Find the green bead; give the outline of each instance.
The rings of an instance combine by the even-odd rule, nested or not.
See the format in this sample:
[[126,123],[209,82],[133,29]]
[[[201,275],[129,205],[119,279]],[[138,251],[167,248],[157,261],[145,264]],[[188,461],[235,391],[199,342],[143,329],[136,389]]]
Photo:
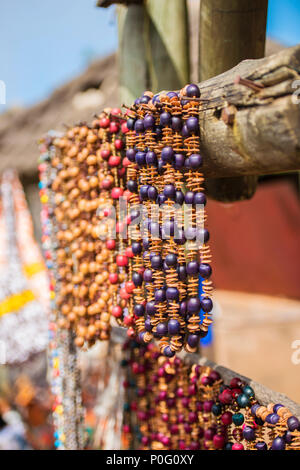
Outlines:
[[243,388],[243,392],[246,396],[250,397],[254,397],[254,390],[248,385],[247,385]]
[[128,403],[124,403],[124,411],[129,411],[130,409],[130,404]]
[[219,416],[222,412],[222,408],[220,404],[214,404],[212,407],[212,412],[215,416]]
[[233,422],[236,426],[239,426],[243,424],[244,420],[244,415],[241,413],[237,413],[233,414],[232,418]]
[[246,408],[250,403],[248,398],[247,395],[243,394],[241,394],[237,397],[237,401],[238,405],[242,408]]

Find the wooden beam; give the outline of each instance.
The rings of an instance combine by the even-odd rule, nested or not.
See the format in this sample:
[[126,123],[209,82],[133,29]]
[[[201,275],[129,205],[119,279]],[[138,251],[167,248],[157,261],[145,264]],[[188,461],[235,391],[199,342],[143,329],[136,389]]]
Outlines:
[[[268,0],[223,0],[201,0],[200,20],[199,53],[199,75],[201,81],[206,80],[223,72],[234,66],[244,59],[256,59],[264,56],[266,23]],[[256,189],[257,183],[257,177],[252,175],[223,179],[207,179],[206,184],[207,191],[211,198],[228,202],[245,199],[252,197]]]
[[[200,112],[200,126],[205,175],[209,177],[230,177],[242,175],[258,175],[300,170],[300,106],[297,101],[295,81],[300,79],[300,44],[263,59],[242,61],[239,65],[224,73],[199,84],[203,101]],[[243,79],[249,79],[250,83],[244,84]],[[243,77],[240,82],[237,77]]]

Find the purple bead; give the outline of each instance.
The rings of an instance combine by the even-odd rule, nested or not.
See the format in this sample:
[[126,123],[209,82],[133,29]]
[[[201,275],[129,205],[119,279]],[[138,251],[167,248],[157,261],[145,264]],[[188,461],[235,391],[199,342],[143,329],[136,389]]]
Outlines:
[[170,319],[168,323],[168,331],[170,335],[177,335],[180,331],[180,324],[178,320],[174,319]]
[[144,250],[148,250],[149,248],[149,240],[148,238],[144,238],[143,241],[142,240]]
[[163,225],[162,230],[163,238],[165,239],[171,237],[169,236],[174,236],[175,230],[175,226],[174,221],[170,220],[171,221],[166,221]]
[[206,205],[206,198],[205,194],[201,192],[196,192],[194,196],[194,204],[197,205]]
[[134,314],[139,317],[144,315],[145,311],[145,309],[143,305],[141,304],[136,304],[134,307]]
[[273,450],[285,450],[285,442],[284,438],[280,437],[276,437],[273,442],[271,448]]
[[200,96],[200,91],[199,87],[195,84],[191,84],[187,86],[186,91],[187,96],[192,98],[193,97],[199,98]]
[[208,297],[204,297],[203,299],[202,297],[200,304],[201,302],[201,309],[205,312],[209,312],[211,311],[213,307],[213,303],[211,299]]
[[126,121],[127,127],[130,130],[134,130],[134,128],[135,120],[132,118],[128,118],[127,123]]
[[177,301],[179,297],[179,292],[177,288],[173,287],[168,287],[166,290],[166,296],[167,300],[173,300]]
[[144,124],[142,119],[137,119],[134,126],[135,131],[139,133],[144,131]]
[[198,274],[199,267],[199,263],[196,261],[191,261],[187,264],[186,269],[188,275],[193,275]]
[[128,180],[126,185],[128,190],[133,193],[137,192],[138,189],[137,182],[133,180]]
[[177,271],[179,279],[184,282],[186,279],[187,278],[186,267],[181,265],[177,267]]
[[132,242],[131,246],[133,254],[136,255],[141,254],[142,250],[142,247],[140,243],[138,242]]
[[279,417],[276,413],[272,413],[268,415],[267,414],[266,421],[267,423],[275,425],[279,421]]
[[186,239],[192,241],[190,240],[195,240],[197,233],[197,231],[195,227],[190,226],[186,229],[185,234]]
[[148,197],[151,201],[152,200],[156,201],[158,194],[158,193],[157,189],[153,186],[149,186],[148,191]]
[[178,94],[176,92],[172,91],[171,91],[167,93],[167,95],[170,99],[174,97],[177,97],[178,99]]
[[156,269],[160,269],[161,268],[163,263],[162,262],[162,257],[160,255],[156,255],[151,258],[151,264],[152,268]]
[[196,231],[197,238],[201,243],[207,243],[209,241],[210,237],[210,235],[207,229],[203,228],[201,228]]
[[151,129],[153,128],[155,124],[155,120],[153,116],[149,114],[147,114],[144,119],[143,121],[144,127],[147,131],[147,129]]
[[211,266],[205,263],[201,263],[199,267],[199,273],[200,275],[203,279],[207,279],[211,276],[212,270]]
[[135,160],[138,165],[139,167],[140,165],[140,167],[145,165],[146,161],[146,153],[144,152],[138,151],[135,156]]
[[143,104],[147,104],[150,100],[151,98],[149,96],[145,95],[143,95],[140,100],[140,103]]
[[154,303],[154,301],[150,301],[146,303],[146,314],[152,316],[150,315],[155,315],[156,311],[155,301]]
[[199,131],[199,122],[197,118],[192,116],[193,117],[189,117],[186,122],[187,128],[190,133],[195,133]]
[[170,163],[173,161],[174,157],[174,152],[172,148],[173,147],[166,146],[168,147],[164,147],[161,152],[161,158],[164,163]]
[[170,346],[168,346],[164,348],[163,353],[166,357],[173,357],[175,354],[174,350],[173,352]]
[[188,204],[193,204],[194,202],[194,192],[190,191],[187,191],[185,194],[185,203]]
[[142,185],[140,189],[140,196],[142,200],[147,200],[148,198],[148,192],[149,186],[147,185]]
[[175,199],[176,191],[175,186],[171,184],[168,184],[164,186],[163,194],[168,198],[171,199]]
[[163,112],[160,116],[160,125],[163,126],[169,126],[171,123],[171,118],[172,118],[171,114],[167,112]]
[[153,280],[152,271],[149,269],[145,269],[144,273],[143,274],[143,278],[145,282],[150,283],[148,282],[153,282]]
[[171,253],[166,256],[165,261],[167,265],[167,266],[172,267],[176,267],[177,263],[177,256],[175,254]]
[[171,119],[171,125],[172,129],[178,132],[181,131],[182,127],[182,119],[178,116],[173,116]]
[[135,286],[136,287],[141,286],[143,282],[143,276],[136,272],[133,272],[132,276],[132,280]]
[[189,164],[190,168],[195,169],[197,169],[201,167],[202,163],[202,158],[200,154],[192,154],[189,158]]
[[253,441],[255,438],[255,433],[253,428],[249,426],[245,426],[243,430],[243,434],[244,438],[248,441]]
[[186,301],[182,301],[180,304],[180,313],[183,317],[187,312],[187,303]]
[[143,343],[144,341],[144,337],[146,332],[144,331],[142,332],[140,332],[138,336],[138,340]]
[[283,437],[284,437],[286,443],[289,444],[293,441],[292,440],[293,437],[290,431],[286,431]]
[[149,317],[147,317],[145,321],[145,327],[146,331],[152,331],[151,318]]
[[300,424],[298,418],[294,416],[292,416],[288,418],[287,423],[289,431],[293,431],[297,429],[299,429]]
[[273,408],[273,410],[276,414],[278,410],[278,409],[284,406],[281,404],[275,404]]
[[184,124],[182,128],[182,134],[184,138],[188,138],[190,135],[190,133],[189,132],[186,124]]
[[155,301],[158,302],[164,302],[166,299],[166,294],[164,289],[157,289],[155,292]]
[[174,167],[175,169],[179,169],[183,168],[185,160],[185,156],[182,154],[175,154],[174,157]]
[[150,165],[156,166],[158,162],[157,160],[157,156],[156,156],[155,152],[151,151],[148,151],[146,154],[146,162],[149,166]]
[[258,442],[255,444],[255,448],[258,450],[263,451],[267,450],[267,444],[264,442]]
[[164,194],[159,194],[157,199],[157,203],[160,205],[162,205],[166,202],[167,198]]
[[156,328],[156,332],[158,336],[163,336],[167,335],[168,331],[167,324],[165,323],[158,323],[157,327]]
[[176,190],[175,199],[176,204],[182,205],[184,201],[185,198],[184,195],[181,190]]
[[126,156],[131,162],[135,162],[135,157],[136,153],[135,149],[128,149],[126,152]]
[[192,297],[194,298],[190,298],[187,303],[187,309],[189,313],[197,313],[199,312],[201,303],[199,298],[197,297]]
[[193,348],[197,347],[199,342],[199,336],[194,334],[190,334],[187,339],[187,342],[190,347]]

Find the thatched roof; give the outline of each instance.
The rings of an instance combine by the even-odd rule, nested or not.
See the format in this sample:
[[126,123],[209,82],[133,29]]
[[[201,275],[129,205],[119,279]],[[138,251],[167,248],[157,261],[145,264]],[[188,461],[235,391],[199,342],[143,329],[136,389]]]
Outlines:
[[[37,141],[50,129],[61,130],[66,125],[71,125],[80,121],[90,121],[94,113],[106,107],[112,107],[118,105],[118,86],[116,56],[112,55],[90,64],[87,70],[77,77],[54,91],[49,98],[28,109],[13,109],[8,111],[0,116],[0,173],[7,167],[15,167],[22,176],[31,175],[37,171],[38,148]],[[267,40],[266,49],[266,55],[278,52],[283,46]]]
[[8,111],[0,116],[0,171],[7,167],[15,167],[21,175],[29,175],[37,171],[38,148],[37,141],[50,129],[62,130],[65,125],[71,125],[80,121],[91,121],[95,112],[109,106],[116,106],[118,102],[118,89],[116,59],[116,55],[111,55],[90,65],[84,73],[54,91],[49,98],[28,109],[13,109]]

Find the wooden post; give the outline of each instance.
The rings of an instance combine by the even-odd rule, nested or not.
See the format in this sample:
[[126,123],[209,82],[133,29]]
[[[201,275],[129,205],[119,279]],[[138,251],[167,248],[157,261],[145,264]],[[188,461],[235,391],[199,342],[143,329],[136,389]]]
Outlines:
[[148,22],[146,26],[145,36],[147,52],[147,59],[149,68],[150,88],[153,92],[157,92],[163,89],[171,90],[180,88],[186,85],[189,80],[189,52],[188,21],[186,0],[146,0],[145,4]]
[[143,93],[149,86],[146,56],[146,50],[144,38],[144,29],[146,12],[142,4],[140,5],[130,5],[129,7],[121,5],[117,5],[119,40],[118,57],[120,96],[120,100],[121,104],[131,105],[135,99]]
[[[245,59],[255,59],[264,57],[267,8],[268,0],[224,0],[201,0],[200,21],[200,49],[199,53],[200,79],[202,81],[222,73]],[[223,179],[208,179],[206,184],[208,193],[212,198],[223,201],[232,201],[246,199],[252,197],[255,191],[257,183],[257,176],[245,176]]]
[[140,4],[131,4],[127,6],[117,5],[119,38],[119,49],[118,53],[120,84],[120,94],[121,104],[129,105],[147,89],[156,92],[166,88],[170,90],[183,87],[189,81],[188,24],[186,0],[146,0]]

